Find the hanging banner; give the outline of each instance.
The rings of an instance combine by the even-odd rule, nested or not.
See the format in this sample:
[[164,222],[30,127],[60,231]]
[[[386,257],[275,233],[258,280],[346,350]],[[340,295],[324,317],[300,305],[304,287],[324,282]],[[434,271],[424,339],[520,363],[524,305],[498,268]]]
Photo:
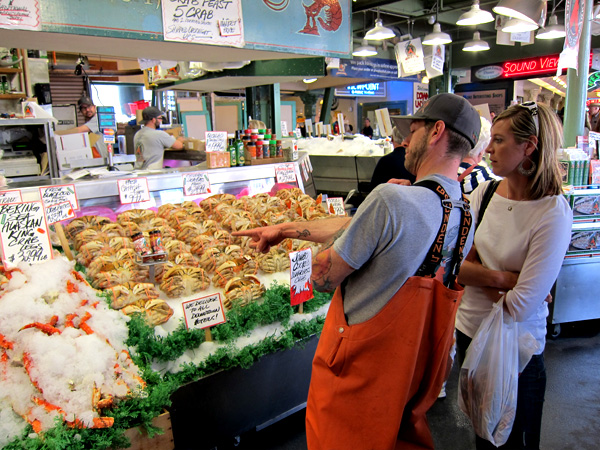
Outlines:
[[395,50],[398,67],[399,76],[411,75],[425,70],[424,59],[424,55],[420,38],[407,41],[402,41],[395,45]]
[[585,2],[577,0],[566,0],[565,11],[565,27],[566,35],[563,50],[559,57],[557,72],[557,76],[560,76],[563,68],[572,68],[578,71],[578,58],[579,44],[583,25]]
[[165,0],[161,2],[162,8],[164,39],[170,41],[174,41],[240,47],[244,47],[244,42],[241,0],[216,0],[212,1],[200,0],[187,0],[183,1]]
[[331,76],[357,78],[365,78],[379,80],[398,80],[398,70],[396,62],[392,60],[379,58],[368,58],[358,60],[340,59],[339,68],[330,70]]
[[0,0],[0,28],[28,30],[39,31],[41,26],[39,0]]
[[434,45],[429,47],[431,48],[431,54],[425,55],[425,68],[427,76],[431,79],[432,78],[443,75],[445,58],[445,45]]

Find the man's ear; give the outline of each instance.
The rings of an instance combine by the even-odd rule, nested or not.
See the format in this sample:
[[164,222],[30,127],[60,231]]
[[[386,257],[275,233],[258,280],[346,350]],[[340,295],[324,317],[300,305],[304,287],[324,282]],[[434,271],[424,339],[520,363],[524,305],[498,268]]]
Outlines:
[[441,138],[442,140],[442,136],[445,130],[445,124],[442,120],[438,120],[433,126],[430,130],[430,137],[429,142],[433,145],[438,143]]

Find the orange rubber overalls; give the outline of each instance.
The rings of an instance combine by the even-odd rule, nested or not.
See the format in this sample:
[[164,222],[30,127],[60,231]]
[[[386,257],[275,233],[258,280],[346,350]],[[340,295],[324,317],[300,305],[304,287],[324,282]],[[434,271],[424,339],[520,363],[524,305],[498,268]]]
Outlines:
[[426,418],[426,412],[434,403],[449,372],[449,353],[453,338],[454,320],[463,289],[455,282],[471,223],[471,217],[468,207],[463,208],[461,230],[452,260],[449,287],[442,283],[444,269],[437,270],[442,257],[441,253],[452,204],[446,192],[439,184],[427,180],[419,184],[436,191],[443,201],[444,217],[441,227],[425,261],[415,276],[410,277],[378,314],[364,322],[349,326],[345,318],[342,294],[338,286],[331,303],[313,362],[306,414],[306,436],[309,450],[344,450],[433,449],[433,442]]

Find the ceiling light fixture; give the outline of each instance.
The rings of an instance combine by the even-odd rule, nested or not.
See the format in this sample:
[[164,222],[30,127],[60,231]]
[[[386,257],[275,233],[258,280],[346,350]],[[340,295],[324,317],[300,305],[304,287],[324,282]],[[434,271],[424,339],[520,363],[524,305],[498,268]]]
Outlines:
[[546,0],[500,0],[496,6],[491,9],[497,14],[507,16],[518,19],[540,26],[544,24],[546,18],[547,8],[547,4]]
[[473,36],[473,40],[467,42],[464,46],[462,50],[465,51],[473,52],[490,50],[490,47],[488,43],[480,38],[480,31],[475,31]]
[[436,22],[433,27],[433,32],[426,35],[423,40],[421,44],[428,45],[439,45],[448,44],[452,42],[450,35],[441,31],[441,25]]
[[492,22],[494,21],[494,17],[490,12],[480,9],[479,4],[479,0],[475,0],[469,11],[462,14],[456,24],[460,26],[469,26],[482,24]]
[[558,25],[557,15],[553,14],[549,19],[547,26],[539,30],[535,37],[538,39],[551,39],[562,38],[566,36],[565,26]]
[[395,33],[391,29],[384,27],[381,19],[377,18],[375,22],[375,27],[369,30],[365,35],[365,40],[382,40],[391,38],[395,36]]
[[351,55],[356,56],[365,57],[377,55],[377,49],[373,46],[368,44],[367,40],[363,40],[360,46],[356,47]]
[[539,28],[538,25],[531,22],[522,20],[517,18],[512,18],[507,21],[505,25],[501,30],[506,33],[511,33],[526,32],[533,31]]

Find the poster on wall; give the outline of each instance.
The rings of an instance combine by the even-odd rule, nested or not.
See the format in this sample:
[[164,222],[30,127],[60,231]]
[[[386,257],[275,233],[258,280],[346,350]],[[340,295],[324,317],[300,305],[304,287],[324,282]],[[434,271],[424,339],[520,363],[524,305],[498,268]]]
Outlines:
[[428,100],[429,96],[429,85],[424,83],[413,83],[413,114]]
[[0,0],[0,28],[28,30],[38,31],[41,26],[39,0]]
[[494,113],[496,115],[502,112],[506,107],[506,89],[499,89],[497,90],[462,92],[456,92],[456,94],[462,96],[474,106],[487,104],[489,111]]
[[164,40],[204,44],[244,47],[244,39],[241,0],[213,1],[194,0],[178,1],[168,0],[170,1],[162,1],[163,30]]

